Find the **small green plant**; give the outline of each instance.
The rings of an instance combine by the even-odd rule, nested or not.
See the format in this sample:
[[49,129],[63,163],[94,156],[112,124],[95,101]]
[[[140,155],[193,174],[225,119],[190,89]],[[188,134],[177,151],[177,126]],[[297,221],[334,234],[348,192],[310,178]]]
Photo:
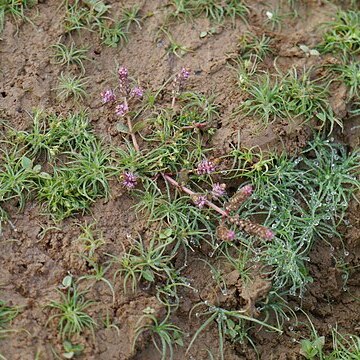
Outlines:
[[123,276],[124,288],[125,292],[129,281],[131,282],[131,287],[132,291],[135,291],[140,281],[146,281],[150,283],[154,283],[156,278],[165,279],[172,279],[174,275],[174,270],[171,263],[172,255],[167,255],[166,251],[173,240],[171,238],[162,243],[159,243],[156,238],[151,239],[148,246],[146,247],[141,237],[139,240],[134,240],[133,244],[129,252],[124,253],[120,258],[110,255],[113,259],[115,263],[119,264],[119,269],[115,273],[115,277],[119,275]]
[[140,30],[141,28],[141,19],[139,15],[140,11],[140,9],[139,5],[135,5],[129,8],[124,8],[122,11],[122,17],[121,22],[124,26],[125,30],[128,32],[132,24],[136,24]]
[[[27,194],[35,194],[37,199],[42,202],[45,209],[54,218],[59,220],[76,213],[82,213],[88,210],[91,204],[99,197],[108,197],[110,192],[109,183],[109,178],[116,174],[117,170],[111,164],[113,160],[109,149],[103,144],[99,142],[89,127],[87,113],[72,114],[65,117],[45,114],[40,111],[35,111],[33,118],[33,126],[29,129],[19,131],[9,127],[8,135],[10,143],[3,150],[3,166],[6,171],[0,173],[0,181],[2,185],[0,192],[0,202],[5,202],[15,198],[19,203],[21,209],[24,206]],[[44,164],[48,165],[47,172],[41,171]]]
[[174,345],[183,346],[182,337],[183,333],[180,328],[169,321],[169,312],[167,315],[161,322],[154,315],[145,313],[147,314],[142,315],[138,321],[135,332],[133,347],[135,347],[135,344],[140,335],[146,331],[150,332],[153,344],[158,351],[161,355],[161,360],[172,360],[174,351]]
[[99,248],[105,244],[105,241],[102,236],[96,236],[93,231],[95,226],[95,222],[91,224],[86,224],[80,227],[82,231],[80,235],[77,240],[81,243],[83,251],[86,257],[90,259],[91,261],[95,261],[96,256],[96,252]]
[[269,24],[271,27],[272,31],[277,30],[281,30],[282,23],[285,17],[285,15],[281,14],[281,12],[278,6],[272,10],[269,10],[265,12],[265,24]]
[[323,346],[325,345],[325,337],[323,336],[319,336],[321,337],[316,337],[312,340],[306,339],[304,339],[300,341],[300,345],[301,349],[300,350],[300,354],[304,356],[307,359],[313,359],[317,358],[318,355],[322,353]]
[[247,322],[258,324],[265,327],[270,330],[280,332],[282,331],[274,327],[259,320],[246,315],[246,313],[242,311],[231,310],[227,310],[221,307],[211,306],[206,302],[200,302],[193,307],[190,313],[190,317],[194,310],[200,307],[207,307],[206,311],[200,313],[196,313],[196,317],[206,316],[207,318],[203,323],[196,331],[187,349],[187,353],[189,351],[199,334],[206,329],[209,325],[215,321],[217,323],[217,327],[219,339],[219,352],[221,360],[224,360],[224,343],[227,336],[233,341],[242,341],[248,337],[247,332]]
[[318,239],[325,241],[334,236],[339,236],[337,228],[342,221],[351,196],[360,185],[357,179],[360,170],[358,165],[359,159],[359,152],[347,154],[346,149],[340,145],[316,137],[303,152],[299,157],[289,158],[285,156],[274,158],[274,166],[270,166],[266,171],[256,172],[251,172],[249,176],[255,189],[254,194],[241,206],[239,210],[244,217],[251,216],[266,216],[265,225],[276,231],[276,235],[272,241],[261,247],[258,255],[253,260],[269,265],[272,269],[267,272],[273,280],[273,289],[280,292],[287,288],[292,295],[299,293],[301,297],[307,283],[312,281],[307,269],[308,254],[314,242]]
[[251,279],[252,265],[250,264],[250,260],[252,257],[252,252],[251,248],[244,246],[240,248],[236,248],[235,251],[231,251],[231,246],[226,246],[222,253],[225,261],[231,265],[232,269],[237,271],[241,280],[244,285],[248,283]]
[[62,72],[58,79],[58,85],[56,89],[58,99],[62,101],[72,98],[77,102],[84,99],[87,94],[85,88],[88,81],[84,78],[78,76],[74,76],[70,74],[64,74]]
[[84,64],[83,66],[83,61],[88,60],[86,53],[88,52],[88,48],[76,48],[75,44],[71,43],[69,47],[64,44],[60,42],[52,46],[54,50],[54,54],[53,56],[56,64],[69,66],[73,64],[81,68],[82,72],[85,73]]
[[63,345],[64,353],[62,354],[64,358],[68,359],[72,359],[73,357],[81,354],[84,350],[84,345],[82,344],[73,344],[69,341],[68,340],[64,340]]
[[300,72],[294,68],[285,74],[272,77],[267,74],[261,75],[258,79],[254,81],[250,79],[248,85],[244,88],[248,94],[249,98],[243,102],[235,112],[236,114],[242,111],[246,117],[250,115],[259,117],[262,123],[266,126],[271,122],[277,119],[284,119],[298,118],[302,119],[305,123],[315,119],[320,122],[320,128],[328,128],[331,133],[335,124],[342,126],[340,120],[336,118],[329,103],[328,83],[323,84],[321,81],[311,79],[311,69]]
[[111,25],[103,24],[100,28],[100,36],[102,40],[104,45],[111,47],[115,47],[119,45],[123,45],[127,43],[128,42],[128,38],[126,30],[124,28],[124,24],[121,22],[115,22]]
[[28,20],[28,19],[25,15],[25,9],[31,6],[37,2],[33,0],[2,0],[0,3],[0,33],[3,31],[5,22],[5,17],[8,13],[9,14],[16,20],[20,19],[21,20]]
[[345,59],[360,53],[360,29],[359,25],[360,21],[360,12],[351,10],[347,11],[339,11],[336,15],[335,20],[326,24],[328,29],[323,36],[323,42],[320,46],[320,50],[325,53],[331,52],[333,53],[342,55]]
[[244,2],[237,0],[227,0],[224,2],[217,0],[194,0],[190,2],[192,6],[196,15],[197,16],[204,15],[210,19],[217,22],[222,22],[227,17],[231,18],[234,24],[236,18],[240,18],[245,21],[249,11],[248,7],[246,6]]
[[107,285],[111,292],[113,300],[113,304],[115,301],[115,292],[112,284],[111,283],[105,276],[106,273],[110,267],[110,265],[109,265],[105,267],[104,266],[93,261],[89,258],[84,257],[87,260],[91,267],[91,273],[83,276],[79,277],[78,282],[82,281],[83,280],[88,280],[93,281],[92,287],[96,282],[102,281],[102,282]]
[[238,46],[240,55],[242,59],[248,59],[255,56],[259,61],[263,61],[265,57],[269,55],[272,51],[271,47],[272,39],[264,34],[260,37],[257,36],[251,33],[246,33],[239,39]]
[[245,117],[251,115],[257,117],[266,127],[271,122],[283,116],[281,99],[279,99],[280,95],[280,86],[276,78],[272,83],[270,75],[266,74],[261,77],[255,82],[250,82],[246,90],[249,96],[249,97],[235,112],[243,111]]
[[348,96],[349,100],[360,100],[360,64],[357,62],[350,62],[350,63],[333,66],[332,68],[339,76],[339,77],[349,89],[349,93]]
[[6,301],[0,300],[0,340],[6,333],[10,331],[6,329],[6,325],[7,325],[18,315],[20,310],[18,307],[14,306],[7,305]]
[[333,343],[333,350],[330,354],[325,357],[325,360],[339,360],[337,359],[346,360],[356,360],[360,358],[360,337],[352,334],[340,334],[337,329],[333,329],[332,333]]
[[309,316],[301,309],[299,309],[305,316],[308,320],[311,331],[311,339],[304,339],[300,341],[300,354],[304,356],[307,359],[315,359],[318,355],[321,360],[322,358],[323,352],[323,348],[325,344],[325,337],[323,336],[319,336]]
[[187,48],[187,47],[176,42],[173,36],[166,28],[162,27],[161,27],[159,31],[163,33],[167,38],[169,43],[166,49],[167,53],[171,55],[175,55],[176,57],[180,58],[186,54],[186,53],[191,51],[191,49]]
[[56,312],[55,314],[50,316],[48,322],[58,318],[58,329],[62,338],[69,337],[73,335],[82,333],[86,329],[93,331],[96,324],[93,318],[85,311],[94,303],[84,298],[85,293],[78,291],[75,285],[71,285],[67,290],[66,294],[60,291],[59,292],[61,296],[61,301],[52,301],[46,306],[48,307]]
[[76,0],[71,2],[67,0],[65,2],[66,13],[64,21],[64,27],[66,32],[69,33],[76,30],[86,29],[90,31],[96,31],[102,40],[103,44],[111,47],[115,47],[119,45],[125,45],[128,41],[128,32],[132,24],[136,24],[140,29],[141,25],[141,20],[139,17],[140,8],[137,4],[129,8],[124,8],[122,15],[119,20],[116,21],[110,17],[111,5],[107,5],[101,0]]
[[6,202],[13,199],[17,201],[19,206],[20,210],[24,208],[27,194],[33,189],[35,184],[34,180],[40,170],[39,166],[33,164],[31,159],[23,155],[19,149],[15,148],[9,151],[4,149],[0,150],[1,154],[0,177],[0,203]]
[[173,0],[169,1],[169,3],[170,7],[171,5],[173,11],[171,11],[169,15],[169,19],[173,19],[175,20],[180,18],[183,19],[188,20],[193,18],[194,14],[194,10],[195,10],[191,0]]

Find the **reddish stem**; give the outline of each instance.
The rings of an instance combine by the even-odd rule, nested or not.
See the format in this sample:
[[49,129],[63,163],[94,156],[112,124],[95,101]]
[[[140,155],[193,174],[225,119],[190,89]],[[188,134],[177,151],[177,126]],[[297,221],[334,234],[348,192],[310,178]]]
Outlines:
[[[126,116],[128,128],[129,128],[129,132],[132,140],[132,142],[136,151],[139,152],[140,150],[135,134],[133,131],[132,124],[131,120],[129,116]],[[124,102],[126,106],[127,108],[128,106],[128,105],[126,97],[124,98]]]
[[[197,195],[196,193],[184,186],[179,184],[178,182],[169,176],[165,174],[162,174],[162,175],[166,181],[170,183],[172,185],[180,189],[184,192],[191,196],[193,196]],[[219,207],[208,200],[205,200],[206,205],[214,210],[224,217],[228,217],[228,213],[224,210]]]
[[194,128],[200,129],[206,127],[208,125],[205,121],[205,123],[194,123],[193,125],[185,126],[182,127],[183,130],[192,129],[196,129]]

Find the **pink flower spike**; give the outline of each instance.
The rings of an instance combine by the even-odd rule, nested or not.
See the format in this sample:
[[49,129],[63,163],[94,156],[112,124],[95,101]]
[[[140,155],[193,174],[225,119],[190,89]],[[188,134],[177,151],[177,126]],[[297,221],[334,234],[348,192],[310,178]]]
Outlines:
[[188,80],[188,79],[190,76],[190,72],[187,68],[183,67],[181,70],[179,76],[180,74],[180,79],[184,81]]
[[135,87],[131,90],[131,94],[129,94],[133,97],[142,98],[143,96],[143,90],[139,87]]
[[210,174],[215,171],[215,165],[210,161],[205,159],[199,163],[196,171],[198,175]]
[[216,184],[213,184],[211,193],[214,198],[219,198],[225,195],[226,193],[225,188],[226,190],[226,185],[224,184],[214,183]]
[[236,235],[235,231],[231,230],[228,230],[227,237],[228,241],[232,241],[234,240]]
[[202,195],[195,195],[194,197],[193,195],[193,200],[194,204],[200,208],[200,209],[203,208],[206,203],[206,196]]
[[122,82],[125,81],[127,81],[128,77],[128,69],[125,67],[121,66],[118,71],[119,80]]
[[107,103],[112,102],[116,100],[116,96],[113,90],[107,90],[101,93],[102,101],[104,104]]
[[137,177],[134,173],[130,172],[124,172],[123,176],[122,174],[123,182],[123,186],[130,190],[131,189],[133,189],[137,184]]
[[244,186],[238,191],[247,196],[249,196],[253,193],[253,189],[252,185],[246,185]]
[[128,105],[123,103],[124,104],[121,104],[117,105],[115,111],[116,109],[116,114],[119,116],[124,116],[128,111],[129,110]]
[[269,229],[266,229],[264,233],[264,239],[267,240],[272,240],[275,236],[274,232]]

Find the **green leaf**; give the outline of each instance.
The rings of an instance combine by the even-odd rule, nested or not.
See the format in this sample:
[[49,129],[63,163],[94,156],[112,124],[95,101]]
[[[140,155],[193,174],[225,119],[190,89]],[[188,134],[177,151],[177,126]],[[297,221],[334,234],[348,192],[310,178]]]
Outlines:
[[154,275],[153,273],[149,268],[148,270],[144,270],[142,273],[143,278],[148,281],[151,282],[153,282],[155,278],[154,279]]
[[166,229],[159,234],[159,238],[162,239],[166,239],[170,237],[172,235],[173,231],[171,228],[168,228]]
[[[71,286],[73,279],[71,275],[68,275],[64,277],[62,283],[62,284],[64,287],[65,288],[69,288]],[[65,342],[64,345],[65,347]]]
[[146,127],[149,121],[147,120],[142,120],[144,121],[139,121],[133,125],[133,133],[139,132]]
[[202,38],[206,37],[208,33],[206,31],[202,31],[200,34],[200,38]]
[[28,158],[25,156],[23,156],[22,159],[22,167],[25,169],[31,169],[33,164],[32,160]]
[[74,356],[75,354],[72,350],[71,352],[67,352],[62,354],[65,359],[72,359]]
[[323,347],[325,343],[325,338],[326,337],[322,336],[314,340],[313,345],[316,349],[321,350]]
[[181,337],[180,337],[176,339],[175,342],[176,344],[180,346],[184,346],[184,345],[183,341]]
[[299,48],[305,53],[308,54],[310,50],[306,45],[301,44],[300,46],[299,44]]
[[326,120],[326,114],[324,113],[318,113],[317,112],[316,117],[322,121],[323,122],[327,121]]
[[118,131],[123,133],[130,134],[129,128],[124,124],[120,122],[118,124],[117,122],[116,128]]
[[311,49],[309,52],[310,55],[313,56],[319,56],[320,55],[319,51],[315,49]]
[[51,175],[45,172],[40,172],[39,175],[41,178],[46,179],[51,179],[52,177]]
[[34,172],[39,173],[41,170],[41,166],[42,165],[38,164],[34,166],[33,169]]

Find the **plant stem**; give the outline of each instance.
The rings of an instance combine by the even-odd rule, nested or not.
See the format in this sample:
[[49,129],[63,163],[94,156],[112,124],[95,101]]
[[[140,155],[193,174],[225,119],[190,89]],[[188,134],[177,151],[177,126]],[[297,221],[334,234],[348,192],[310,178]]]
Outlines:
[[[179,184],[179,183],[168,175],[164,174],[162,174],[163,178],[169,183],[174,186],[180,189],[184,192],[191,196],[193,196],[197,195],[196,193],[184,186]],[[217,212],[224,217],[228,217],[228,213],[224,210],[220,208],[216,205],[211,202],[212,201],[206,200],[205,202],[207,206],[211,208]]]
[[[129,116],[126,116],[127,123],[129,130],[130,135],[132,140],[132,142],[136,151],[139,152],[140,150],[135,134],[133,131],[132,124],[131,120]],[[128,108],[128,105],[126,97],[124,99],[124,103]]]

